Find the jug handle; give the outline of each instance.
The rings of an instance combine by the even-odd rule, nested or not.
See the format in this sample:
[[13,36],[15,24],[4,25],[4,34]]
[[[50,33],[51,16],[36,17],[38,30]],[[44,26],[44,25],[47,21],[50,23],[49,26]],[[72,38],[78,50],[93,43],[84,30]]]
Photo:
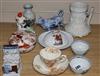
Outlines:
[[88,17],[87,24],[90,25],[90,22],[93,14],[94,8],[95,7],[91,7],[88,13]]

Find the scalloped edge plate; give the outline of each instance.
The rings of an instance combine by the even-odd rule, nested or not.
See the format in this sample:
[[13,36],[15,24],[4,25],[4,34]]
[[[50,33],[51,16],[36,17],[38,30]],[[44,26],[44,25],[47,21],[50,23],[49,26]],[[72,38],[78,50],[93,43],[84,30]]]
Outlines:
[[[49,34],[53,32],[49,31],[48,31],[43,33],[38,37],[38,41],[40,44],[41,45],[44,47],[51,47],[49,46],[53,47],[51,46],[58,48],[59,49],[63,49],[67,48],[71,45],[74,40],[72,36],[72,35],[67,32],[63,31],[61,31],[61,34],[64,39],[63,38],[64,43],[65,44],[56,46],[54,45],[55,46],[51,45],[53,46],[47,44],[45,40],[45,37]],[[67,39],[67,40],[66,41],[66,39]]]

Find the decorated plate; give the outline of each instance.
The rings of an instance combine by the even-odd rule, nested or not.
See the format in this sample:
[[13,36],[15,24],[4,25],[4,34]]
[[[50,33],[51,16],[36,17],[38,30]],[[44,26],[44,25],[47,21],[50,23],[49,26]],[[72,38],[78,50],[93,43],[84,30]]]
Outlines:
[[38,38],[39,43],[44,47],[55,47],[59,49],[64,49],[68,47],[72,44],[73,40],[73,39],[72,35],[64,31],[57,32],[53,31],[47,31],[49,32],[45,32],[41,34]]
[[18,32],[14,32],[11,36],[9,40],[9,44],[13,45],[16,44],[19,46],[19,51],[22,53],[28,52],[32,50],[34,48],[36,41],[36,37],[35,33],[30,32],[26,31],[16,31]]

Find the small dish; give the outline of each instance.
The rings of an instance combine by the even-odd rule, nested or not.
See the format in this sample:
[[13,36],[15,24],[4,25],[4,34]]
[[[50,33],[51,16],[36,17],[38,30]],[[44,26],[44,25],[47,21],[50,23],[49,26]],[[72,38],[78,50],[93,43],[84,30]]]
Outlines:
[[12,45],[13,45],[17,44],[19,47],[20,54],[21,53],[25,53],[30,51],[34,48],[36,41],[36,37],[35,33],[26,31],[18,31],[14,32],[11,36],[9,40],[9,44]]
[[77,74],[83,74],[87,72],[91,67],[91,63],[89,59],[83,56],[77,56],[73,57],[70,61],[70,66],[73,72],[75,72]]

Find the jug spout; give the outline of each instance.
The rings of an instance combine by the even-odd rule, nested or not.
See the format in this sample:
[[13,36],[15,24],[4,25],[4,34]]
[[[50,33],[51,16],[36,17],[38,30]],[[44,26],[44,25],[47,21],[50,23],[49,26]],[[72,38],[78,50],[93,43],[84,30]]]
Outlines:
[[87,24],[90,25],[90,22],[93,14],[94,8],[95,7],[91,7],[89,12],[88,17]]

